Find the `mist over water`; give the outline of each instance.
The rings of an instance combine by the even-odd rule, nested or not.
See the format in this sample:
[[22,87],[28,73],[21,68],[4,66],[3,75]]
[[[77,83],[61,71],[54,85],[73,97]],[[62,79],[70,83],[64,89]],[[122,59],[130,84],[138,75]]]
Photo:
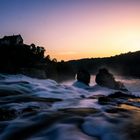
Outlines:
[[[137,96],[140,96],[140,79],[133,78],[129,77],[117,76],[115,76],[115,78],[117,81],[121,81],[129,91],[133,94]],[[90,86],[93,87],[96,85],[95,79],[95,75],[92,75],[91,77]],[[63,81],[62,84],[69,85],[69,86],[72,85],[75,80],[76,79],[71,79],[73,80]]]
[[[140,140],[140,98],[121,98],[115,99],[108,103],[103,105],[98,103],[98,97],[102,95],[106,96],[118,91],[106,88],[100,87],[95,84],[95,76],[92,76],[91,81],[91,90],[85,90],[81,88],[77,88],[72,86],[73,80],[69,81],[66,81],[62,83],[58,83],[53,80],[49,79],[45,80],[34,79],[23,75],[2,75],[1,73],[0,78],[0,140],[57,140],[113,140],[134,140]],[[130,92],[130,93],[140,97],[140,80],[120,77],[116,77],[116,79],[122,81]]]

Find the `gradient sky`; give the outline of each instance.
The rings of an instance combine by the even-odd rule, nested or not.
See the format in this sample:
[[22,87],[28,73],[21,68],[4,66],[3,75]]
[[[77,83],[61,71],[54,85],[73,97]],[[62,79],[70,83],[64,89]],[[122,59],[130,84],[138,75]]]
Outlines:
[[66,60],[84,58],[98,57],[102,57],[114,55],[127,52],[132,51],[140,50],[140,0],[0,0],[0,36],[1,38],[5,35],[21,34],[23,38],[25,43],[29,44],[34,43],[37,45],[42,46],[46,48],[46,54],[50,54],[52,58],[57,58],[57,60]]

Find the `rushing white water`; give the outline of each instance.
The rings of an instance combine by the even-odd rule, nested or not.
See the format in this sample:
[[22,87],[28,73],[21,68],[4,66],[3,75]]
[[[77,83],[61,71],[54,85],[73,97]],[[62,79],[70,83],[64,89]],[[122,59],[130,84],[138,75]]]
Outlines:
[[[125,86],[133,95],[140,96],[140,79],[136,79],[128,77],[115,76],[115,78],[117,81],[121,81]],[[93,76],[95,75],[91,76],[91,80],[90,85],[92,89],[92,90],[89,91],[95,91],[97,92],[93,94],[97,94],[108,95],[106,94],[110,93],[111,90],[107,88],[104,88],[96,86],[95,80],[95,76]],[[62,82],[62,84],[69,85],[69,86],[72,85],[72,84],[74,80],[75,79],[71,80],[70,80]]]
[[[0,140],[21,140],[25,139],[30,140],[93,140],[127,140],[125,139],[134,140],[140,140],[139,130],[140,132],[140,99],[136,98],[123,99],[125,98],[114,99],[110,102],[105,105],[99,104],[98,99],[99,96],[106,96],[118,91],[110,89],[101,87],[96,85],[94,81],[95,76],[92,76],[91,83],[91,88],[88,90],[71,86],[73,81],[58,83],[53,80],[49,79],[43,80],[32,78],[22,75],[5,75],[1,74],[0,77]],[[129,93],[140,97],[140,79],[129,79],[117,77],[117,80],[121,80],[130,92]],[[129,129],[131,129],[131,133],[129,133]]]

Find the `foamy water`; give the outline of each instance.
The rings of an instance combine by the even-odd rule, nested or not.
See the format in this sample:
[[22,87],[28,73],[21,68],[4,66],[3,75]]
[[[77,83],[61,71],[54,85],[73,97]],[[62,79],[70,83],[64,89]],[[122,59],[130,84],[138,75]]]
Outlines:
[[[94,76],[92,77],[91,84],[91,89],[85,90],[81,88],[77,88],[72,86],[73,81],[69,81],[61,83],[58,83],[53,80],[49,79],[45,80],[34,79],[23,75],[2,75],[1,73],[0,78],[0,140],[65,140],[128,140],[139,140],[140,138],[139,131],[140,133],[140,102],[139,98],[133,99],[116,99],[105,105],[98,104],[98,96],[102,95],[106,96],[117,91],[110,89],[101,87],[96,85],[94,81]],[[120,77],[116,80],[121,80],[125,85],[130,92],[130,93],[140,97],[140,79],[125,79]]]

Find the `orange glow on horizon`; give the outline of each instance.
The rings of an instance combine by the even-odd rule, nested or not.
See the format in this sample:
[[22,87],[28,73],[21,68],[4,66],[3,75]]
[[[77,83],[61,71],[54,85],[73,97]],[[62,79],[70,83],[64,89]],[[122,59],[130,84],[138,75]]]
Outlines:
[[25,44],[29,44],[33,43],[37,46],[43,46],[46,50],[46,55],[50,55],[51,58],[56,58],[58,61],[65,60],[79,59],[86,58],[105,57],[117,55],[121,53],[131,52],[140,50],[140,0],[20,0],[15,0],[11,1],[5,0],[0,0],[0,9],[1,17],[0,28],[0,39],[4,36],[20,34],[23,38]]
[[111,31],[105,34],[107,35],[101,34],[104,36],[97,36],[94,38],[85,38],[85,39],[81,37],[82,39],[81,41],[77,39],[77,43],[75,40],[69,42],[71,42],[72,43],[68,43],[64,41],[60,42],[60,47],[61,45],[62,44],[69,46],[67,48],[59,47],[58,50],[54,51],[50,51],[50,54],[52,58],[56,58],[58,61],[63,60],[69,60],[85,58],[89,58],[106,57],[117,55],[122,53],[126,53],[130,51],[132,52],[135,51],[140,50],[140,30],[120,30],[116,31]]
[[[55,51],[51,50],[51,57],[55,57],[59,60],[63,60],[61,59],[67,60],[85,58],[106,57],[116,55],[122,53],[126,53],[130,51],[136,51],[140,49],[140,15],[139,17],[140,9],[140,5],[134,7],[130,5],[125,8],[122,6],[114,6],[114,9],[106,7],[105,6],[101,13],[95,14],[95,12],[99,12],[98,8],[94,10],[91,9],[83,14],[79,13],[76,15],[72,14],[72,21],[66,18],[67,19],[59,18],[61,19],[58,27],[51,31],[52,35],[53,36],[48,38],[52,41],[47,45],[49,46],[47,47],[52,46],[52,48],[55,48]],[[56,27],[55,22],[51,22],[55,24],[50,26]],[[94,18],[91,17],[93,16]],[[74,53],[69,53],[72,52]]]

